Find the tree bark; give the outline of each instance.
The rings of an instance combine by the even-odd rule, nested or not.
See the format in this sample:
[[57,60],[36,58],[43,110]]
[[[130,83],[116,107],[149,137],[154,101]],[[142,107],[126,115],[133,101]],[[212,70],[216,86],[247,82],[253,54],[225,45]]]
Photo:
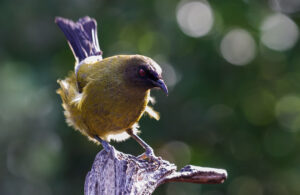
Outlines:
[[160,158],[157,162],[150,162],[146,160],[141,160],[134,156],[117,151],[113,148],[108,152],[103,150],[98,153],[94,161],[92,168],[88,173],[85,180],[84,193],[86,195],[120,195],[118,194],[127,195],[147,195],[152,194],[157,187],[165,183],[172,182],[186,182],[204,184],[216,184],[223,183],[227,176],[226,170],[220,169],[200,167],[199,166],[187,165],[179,171],[177,171],[177,166]]

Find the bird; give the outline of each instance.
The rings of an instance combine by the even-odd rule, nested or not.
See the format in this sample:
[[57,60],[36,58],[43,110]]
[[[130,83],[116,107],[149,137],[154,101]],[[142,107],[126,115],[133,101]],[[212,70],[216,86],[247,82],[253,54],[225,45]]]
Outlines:
[[76,21],[61,17],[56,17],[55,22],[64,34],[75,58],[75,63],[74,70],[70,72],[66,78],[58,81],[60,87],[57,91],[61,98],[65,117],[68,124],[96,143],[100,143],[107,152],[111,149],[110,140],[123,141],[131,137],[137,141],[146,151],[138,158],[153,160],[157,159],[152,148],[138,135],[139,131],[139,127],[138,123],[141,117],[146,114],[159,121],[159,113],[147,104],[155,101],[150,95],[150,91],[154,88],[159,88],[168,96],[168,89],[162,77],[162,70],[159,64],[149,57],[137,54],[131,55],[119,55],[103,58],[103,53],[100,48],[98,40],[97,23],[95,19],[88,16],[85,16]]

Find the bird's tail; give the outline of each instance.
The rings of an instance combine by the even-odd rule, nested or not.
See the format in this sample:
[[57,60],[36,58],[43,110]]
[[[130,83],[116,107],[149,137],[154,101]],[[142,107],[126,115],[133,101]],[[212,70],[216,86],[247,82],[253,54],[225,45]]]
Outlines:
[[55,17],[55,22],[63,32],[66,36],[67,40],[77,62],[78,63],[90,56],[100,56],[102,59],[102,52],[99,45],[97,34],[97,24],[96,20],[87,16],[82,18],[81,18],[76,22],[73,21],[65,18],[59,17]]

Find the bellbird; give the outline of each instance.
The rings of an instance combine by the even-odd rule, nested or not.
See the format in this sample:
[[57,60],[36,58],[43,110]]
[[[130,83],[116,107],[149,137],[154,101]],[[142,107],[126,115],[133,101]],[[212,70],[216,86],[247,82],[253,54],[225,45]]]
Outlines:
[[55,22],[63,32],[73,53],[76,60],[74,71],[70,72],[69,76],[62,80],[58,80],[60,87],[57,92],[61,97],[67,123],[86,136],[91,140],[100,142],[105,149],[109,150],[110,145],[106,142],[113,140],[120,141],[132,137],[146,150],[141,157],[152,159],[156,158],[151,147],[138,136],[138,122],[144,113],[148,113],[152,117],[158,120],[160,115],[147,104],[151,101],[150,93],[150,89],[155,88],[160,88],[168,95],[168,89],[162,78],[162,71],[159,65],[155,61],[148,57],[140,55],[118,55],[102,59],[102,52],[99,46],[97,34],[97,25],[96,20],[87,16],[79,19],[76,23],[66,18],[56,17]]

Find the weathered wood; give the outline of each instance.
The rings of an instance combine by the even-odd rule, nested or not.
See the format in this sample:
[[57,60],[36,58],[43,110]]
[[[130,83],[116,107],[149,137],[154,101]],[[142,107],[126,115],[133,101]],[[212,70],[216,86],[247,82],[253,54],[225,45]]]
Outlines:
[[214,184],[223,183],[227,176],[226,170],[220,169],[208,168],[189,165],[186,166],[177,172],[177,167],[169,162],[159,158],[159,163],[155,162],[149,162],[146,160],[141,160],[134,156],[117,151],[113,147],[109,153],[103,150],[98,153],[93,164],[91,171],[87,174],[85,182],[84,191],[84,195],[111,195],[118,194],[127,195],[131,194],[138,195],[148,195],[153,193],[153,192],[159,185],[170,182],[187,182],[203,184]]

